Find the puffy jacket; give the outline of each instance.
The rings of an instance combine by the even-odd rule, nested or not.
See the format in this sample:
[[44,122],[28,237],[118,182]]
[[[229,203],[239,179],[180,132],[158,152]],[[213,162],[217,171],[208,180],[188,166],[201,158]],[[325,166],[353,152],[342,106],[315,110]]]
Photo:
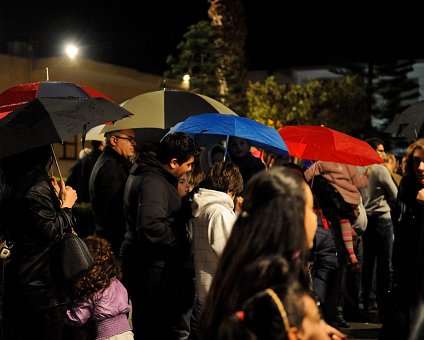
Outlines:
[[96,339],[100,339],[109,338],[115,335],[123,333],[131,330],[128,320],[128,315],[130,311],[130,306],[128,300],[128,294],[126,289],[118,279],[114,279],[108,287],[104,291],[95,293],[93,300],[80,300],[73,302],[67,311],[66,324],[73,326],[81,326],[90,321],[96,322],[97,335]]

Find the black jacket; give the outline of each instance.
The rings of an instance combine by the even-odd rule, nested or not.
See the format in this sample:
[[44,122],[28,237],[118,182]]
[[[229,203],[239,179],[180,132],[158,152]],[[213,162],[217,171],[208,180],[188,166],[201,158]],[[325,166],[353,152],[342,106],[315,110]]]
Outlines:
[[178,179],[163,169],[161,164],[151,155],[147,154],[140,157],[132,169],[125,188],[124,202],[127,230],[121,252],[123,259],[134,256],[133,260],[151,263],[161,260],[183,263],[190,250],[185,225],[181,220],[181,199],[177,190]]
[[130,161],[116,152],[113,148],[106,146],[95,164],[90,177],[89,186],[91,204],[96,220],[96,234],[110,241],[114,252],[118,255],[125,231],[125,220],[123,208],[123,199],[125,184],[128,177],[131,165]]
[[18,187],[13,188],[11,201],[6,202],[8,209],[2,212],[2,219],[11,239],[14,243],[9,261],[6,266],[5,289],[5,308],[34,311],[65,304],[69,301],[68,296],[68,291],[62,279],[57,246],[61,231],[61,226],[65,229],[69,227],[69,222],[72,215],[71,209],[66,208],[62,209],[46,172],[38,171],[33,171],[23,178]]
[[70,170],[70,172],[66,182],[66,184],[70,186],[76,190],[78,197],[77,202],[83,202],[90,203],[89,185],[89,181],[92,170],[97,160],[102,153],[102,151],[98,149],[95,149],[89,153],[85,156],[77,161],[77,162]]

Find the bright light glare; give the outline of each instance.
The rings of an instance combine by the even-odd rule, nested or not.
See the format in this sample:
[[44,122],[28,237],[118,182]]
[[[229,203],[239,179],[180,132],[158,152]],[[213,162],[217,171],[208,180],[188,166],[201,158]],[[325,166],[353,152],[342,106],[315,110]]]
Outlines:
[[73,59],[78,53],[78,49],[75,45],[69,44],[71,45],[67,45],[65,51],[69,58]]
[[183,81],[187,82],[190,81],[190,75],[189,74],[185,74],[183,77]]

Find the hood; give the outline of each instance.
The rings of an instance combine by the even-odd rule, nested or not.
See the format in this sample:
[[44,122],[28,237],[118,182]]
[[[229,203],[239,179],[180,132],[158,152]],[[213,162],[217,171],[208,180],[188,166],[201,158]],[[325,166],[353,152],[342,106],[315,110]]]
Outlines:
[[230,210],[234,210],[234,203],[232,199],[226,193],[219,191],[212,190],[203,188],[200,188],[198,192],[193,196],[193,200],[191,204],[193,217],[196,217],[200,215],[203,210],[212,205],[219,204]]

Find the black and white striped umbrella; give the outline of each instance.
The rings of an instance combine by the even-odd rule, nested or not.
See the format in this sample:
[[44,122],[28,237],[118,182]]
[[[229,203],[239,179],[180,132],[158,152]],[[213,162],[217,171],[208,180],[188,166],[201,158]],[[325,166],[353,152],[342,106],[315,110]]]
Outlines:
[[178,90],[162,90],[142,94],[128,100],[121,104],[122,107],[134,114],[130,119],[123,119],[105,127],[103,132],[133,128],[158,128],[167,129],[184,120],[190,116],[203,113],[219,113],[237,115],[232,110],[223,104],[207,96],[186,91]]

